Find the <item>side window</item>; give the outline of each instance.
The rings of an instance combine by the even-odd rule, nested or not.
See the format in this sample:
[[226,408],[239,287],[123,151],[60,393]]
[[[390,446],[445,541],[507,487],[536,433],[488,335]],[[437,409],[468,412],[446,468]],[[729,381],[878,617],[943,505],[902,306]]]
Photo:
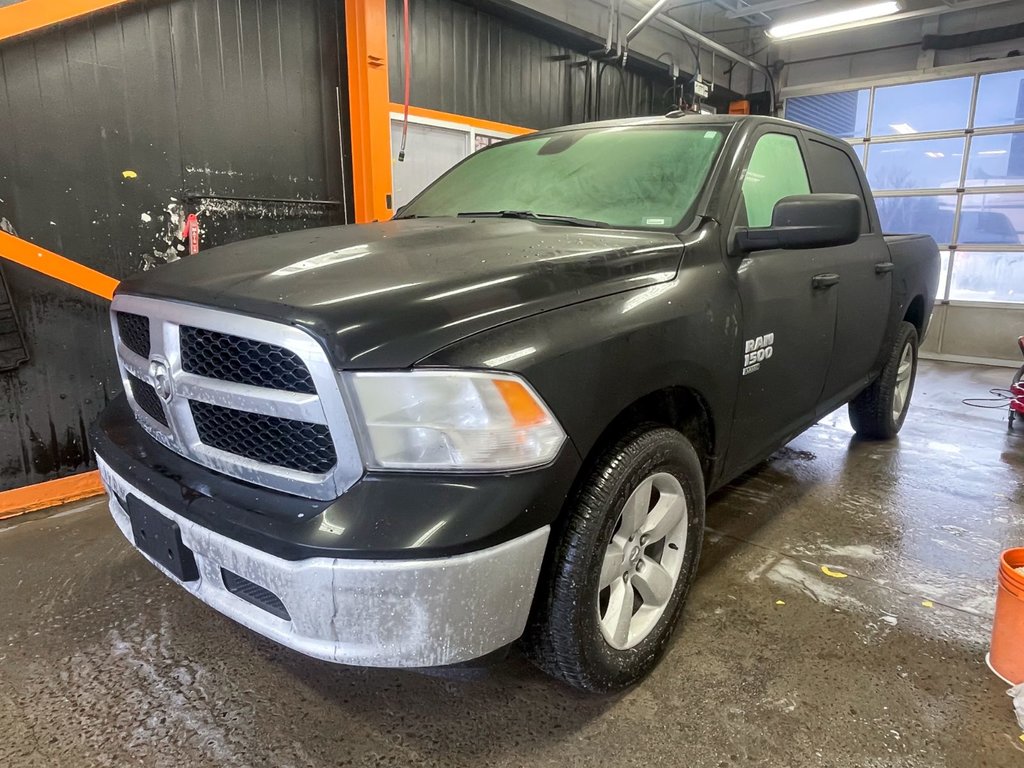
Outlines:
[[867,210],[864,198],[863,188],[850,156],[838,148],[811,138],[808,143],[809,147],[809,156],[812,172],[812,184],[814,192],[855,194],[861,200],[861,233],[870,232]]
[[787,134],[767,133],[760,138],[755,146],[742,183],[742,193],[748,227],[770,227],[775,202],[790,195],[808,194],[810,189],[804,161],[796,138]]

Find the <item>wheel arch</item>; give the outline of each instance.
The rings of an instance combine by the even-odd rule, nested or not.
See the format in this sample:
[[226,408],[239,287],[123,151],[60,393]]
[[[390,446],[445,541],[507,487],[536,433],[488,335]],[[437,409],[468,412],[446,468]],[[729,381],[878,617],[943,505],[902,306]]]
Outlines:
[[634,400],[619,410],[601,432],[584,457],[581,475],[585,474],[607,448],[626,432],[640,424],[648,423],[675,428],[686,436],[696,451],[701,462],[706,486],[710,485],[717,465],[717,458],[715,453],[717,424],[711,407],[706,397],[694,387],[680,385],[661,387]]
[[919,340],[923,340],[926,319],[925,314],[925,303],[924,298],[921,294],[917,294],[911,301],[904,314],[903,320],[912,324],[915,328],[917,332]]

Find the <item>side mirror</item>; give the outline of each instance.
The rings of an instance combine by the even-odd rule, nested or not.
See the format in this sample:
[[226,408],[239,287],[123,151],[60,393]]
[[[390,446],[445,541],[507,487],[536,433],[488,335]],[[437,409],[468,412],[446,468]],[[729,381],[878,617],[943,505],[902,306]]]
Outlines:
[[859,238],[861,226],[861,201],[855,194],[818,193],[785,197],[778,201],[773,210],[771,226],[762,228],[737,228],[734,232],[730,252],[734,255],[772,249],[805,249],[838,246],[853,243]]

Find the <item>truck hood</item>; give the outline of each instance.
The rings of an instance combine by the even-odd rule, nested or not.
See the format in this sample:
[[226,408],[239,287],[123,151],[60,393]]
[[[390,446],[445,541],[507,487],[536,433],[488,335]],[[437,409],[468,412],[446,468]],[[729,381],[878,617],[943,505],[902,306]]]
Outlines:
[[322,341],[336,364],[350,368],[404,367],[455,341],[501,324],[569,304],[671,280],[678,269],[683,245],[673,234],[571,227],[511,219],[430,218],[304,230],[243,241],[213,249],[123,281],[118,292],[187,302],[288,323],[308,329]]

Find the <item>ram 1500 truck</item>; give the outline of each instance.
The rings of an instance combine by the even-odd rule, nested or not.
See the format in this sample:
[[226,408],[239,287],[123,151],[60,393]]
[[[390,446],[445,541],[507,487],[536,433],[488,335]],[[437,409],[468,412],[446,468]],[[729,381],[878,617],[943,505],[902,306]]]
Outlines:
[[195,596],[258,633],[309,656],[350,665],[430,668],[477,659],[521,639],[542,669],[580,689],[610,691],[632,684],[655,667],[679,618],[701,551],[706,496],[846,402],[855,431],[866,438],[891,439],[904,422],[938,280],[938,248],[928,236],[884,236],[862,169],[847,143],[790,122],[761,117],[670,116],[557,128],[507,141],[471,155],[422,192],[390,221],[292,232],[219,247],[124,281],[112,303],[112,326],[125,392],[101,414],[91,437],[114,519],[126,537],[159,569]]

